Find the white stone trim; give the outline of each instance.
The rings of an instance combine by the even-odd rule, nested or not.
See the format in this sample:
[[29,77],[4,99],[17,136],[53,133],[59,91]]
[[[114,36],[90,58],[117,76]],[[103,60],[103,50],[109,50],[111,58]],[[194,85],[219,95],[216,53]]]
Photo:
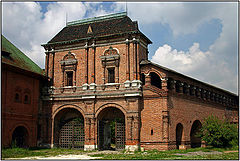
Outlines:
[[84,151],[88,151],[95,150],[97,149],[97,145],[84,145]]
[[91,95],[87,96],[82,96],[82,99],[92,99],[96,97],[95,95]]
[[130,88],[131,84],[132,83],[128,80],[127,79],[124,83],[125,88]]
[[125,145],[125,150],[130,151],[135,151],[139,150],[139,145]]
[[61,88],[66,89],[76,88],[76,86],[65,86]]
[[97,85],[95,83],[91,83],[89,86],[90,91],[91,90],[95,90]]
[[132,83],[132,87],[136,88],[140,88],[142,83],[140,80],[133,80]]
[[141,96],[141,93],[127,93],[129,94],[124,94],[125,97],[132,97],[137,96]]
[[119,84],[121,83],[107,83],[103,85],[110,86],[121,85]]
[[53,148],[54,148],[54,144],[50,144],[50,147]]
[[86,83],[82,85],[82,89],[85,90],[87,90],[89,85]]

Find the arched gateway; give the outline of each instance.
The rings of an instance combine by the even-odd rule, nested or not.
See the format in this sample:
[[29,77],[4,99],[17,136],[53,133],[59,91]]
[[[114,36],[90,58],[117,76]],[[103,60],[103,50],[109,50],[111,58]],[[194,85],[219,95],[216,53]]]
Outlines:
[[28,139],[29,137],[27,129],[23,126],[18,126],[18,128],[17,126],[13,132],[12,137],[12,146],[20,147],[21,148],[25,148],[29,146],[28,143]]
[[98,146],[99,150],[123,150],[125,147],[125,117],[123,112],[117,108],[113,107],[109,107],[104,109],[99,113],[98,118]]
[[199,132],[202,126],[201,122],[199,120],[195,120],[192,125],[191,131],[190,134],[191,148],[201,147],[201,139],[198,135]]
[[77,110],[72,108],[64,108],[58,112],[54,118],[54,145],[61,148],[69,148],[80,149],[84,149],[84,142],[85,138],[84,131],[84,118],[81,113]]

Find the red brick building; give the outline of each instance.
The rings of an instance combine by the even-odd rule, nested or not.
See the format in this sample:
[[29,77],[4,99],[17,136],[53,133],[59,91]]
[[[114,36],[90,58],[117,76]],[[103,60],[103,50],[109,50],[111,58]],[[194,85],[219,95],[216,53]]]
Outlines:
[[195,137],[195,134],[201,126],[203,119],[212,114],[216,115],[221,118],[226,118],[233,122],[238,122],[238,96],[226,91],[186,76],[161,66],[153,63],[148,60],[148,44],[152,43],[138,28],[137,22],[132,20],[124,13],[116,14],[70,22],[55,36],[46,44],[42,45],[46,51],[46,63],[45,70],[51,84],[45,91],[43,98],[43,107],[41,112],[42,116],[40,120],[41,128],[41,142],[53,146],[65,148],[71,147],[88,150],[97,149],[124,149],[134,150],[139,148],[165,150],[177,148],[196,147],[201,145],[201,140]]
[[1,119],[2,127],[1,131],[2,145],[4,147],[16,146],[23,147],[32,147],[37,146],[37,131],[38,115],[38,111],[40,100],[40,92],[39,87],[41,83],[40,82],[44,79],[44,75],[43,70],[39,67],[31,60],[3,36],[2,36],[1,40],[2,44],[1,53],[1,84],[2,82],[1,90],[2,94],[1,101]]

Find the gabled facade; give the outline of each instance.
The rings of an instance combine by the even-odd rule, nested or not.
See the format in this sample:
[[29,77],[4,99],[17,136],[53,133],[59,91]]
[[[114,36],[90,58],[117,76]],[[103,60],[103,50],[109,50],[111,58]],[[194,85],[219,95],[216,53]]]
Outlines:
[[25,147],[33,147],[37,146],[38,115],[38,110],[40,106],[40,87],[44,79],[44,74],[43,70],[39,67],[30,59],[3,36],[1,38],[2,45],[1,52],[1,84],[2,82],[1,91],[1,119],[2,127],[1,131],[2,137],[2,147],[10,147],[14,146]]
[[[226,107],[231,107],[231,110],[238,109],[237,102],[237,96],[198,81],[152,63],[148,59],[148,44],[152,43],[138,28],[137,22],[133,21],[124,13],[119,13],[100,17],[81,20],[68,23],[63,29],[46,44],[42,45],[46,51],[46,74],[49,79],[50,84],[43,95],[43,105],[41,119],[41,129],[40,140],[43,144],[47,144],[58,147],[67,148],[72,147],[87,150],[100,149],[98,150],[111,149],[121,150],[122,149],[135,150],[141,147],[148,149],[154,149],[165,150],[175,148],[184,148],[190,145],[199,146],[199,139],[192,137],[193,135],[201,124],[202,120],[211,113],[216,114],[221,117],[225,117]],[[215,98],[221,102],[209,101],[205,90],[209,91],[220,96]],[[189,87],[192,85],[194,94],[181,94],[187,92],[189,88],[185,88],[184,83]],[[224,97],[229,101],[224,104]]]

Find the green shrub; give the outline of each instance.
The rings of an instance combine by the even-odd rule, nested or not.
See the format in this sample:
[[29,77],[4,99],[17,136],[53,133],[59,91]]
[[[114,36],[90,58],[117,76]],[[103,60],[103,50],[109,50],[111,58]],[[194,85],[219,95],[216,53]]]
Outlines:
[[210,145],[214,147],[231,147],[237,145],[238,145],[238,129],[236,125],[232,124],[231,124],[225,120],[221,120],[219,119],[215,116],[209,116],[209,117],[205,119],[198,135],[205,141],[207,145]]

